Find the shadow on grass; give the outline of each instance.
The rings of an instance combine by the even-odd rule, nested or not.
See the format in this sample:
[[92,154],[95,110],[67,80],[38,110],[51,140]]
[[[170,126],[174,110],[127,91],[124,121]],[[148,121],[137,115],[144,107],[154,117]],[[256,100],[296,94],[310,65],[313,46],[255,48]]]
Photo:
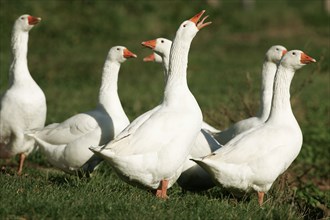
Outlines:
[[[325,195],[319,191],[315,185],[310,185],[308,188],[305,183],[299,181],[299,177],[294,173],[285,172],[279,179],[275,181],[270,191],[266,195],[263,207],[268,207],[272,209],[277,210],[275,207],[286,207],[293,210],[298,213],[302,213],[303,219],[329,219],[330,213],[327,199]],[[217,186],[205,191],[185,191],[177,192],[183,197],[193,194],[204,196],[211,200],[217,200],[226,201],[230,204],[236,206],[242,204],[247,204],[251,202],[255,203],[257,206],[257,193],[253,191],[249,193],[240,193],[234,192]]]
[[81,176],[77,173],[76,175],[72,175],[64,173],[63,174],[59,173],[53,173],[47,176],[47,181],[57,186],[66,187],[79,187],[89,182],[90,180],[90,178],[85,176]]
[[194,194],[207,197],[208,199],[215,200],[213,199],[222,200],[226,200],[230,203],[236,204],[241,203],[247,203],[251,202],[251,198],[253,201],[253,193],[249,192],[250,193],[233,192],[225,188],[221,188],[221,187],[216,186],[212,188],[204,191],[193,191],[181,190],[181,196],[189,195],[190,194]]

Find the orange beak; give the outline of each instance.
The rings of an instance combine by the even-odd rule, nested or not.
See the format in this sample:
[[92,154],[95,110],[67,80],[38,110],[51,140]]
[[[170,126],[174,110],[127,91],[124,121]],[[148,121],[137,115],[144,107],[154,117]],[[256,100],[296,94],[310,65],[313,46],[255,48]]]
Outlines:
[[130,51],[126,48],[125,48],[123,52],[123,56],[126,58],[135,58],[138,56],[136,55]]
[[202,11],[190,19],[189,20],[194,23],[195,23],[197,28],[199,29],[197,30],[200,30],[206,26],[210,25],[213,22],[209,22],[203,23],[208,16],[206,16],[199,22],[198,22],[202,16],[205,12],[205,10],[202,10]]
[[33,25],[38,24],[41,20],[41,18],[39,17],[28,16],[28,21],[29,25]]
[[148,40],[150,41],[146,41],[141,43],[142,45],[151,49],[154,49],[156,46],[156,40]]
[[143,59],[144,62],[150,62],[155,61],[155,57],[154,54],[152,54],[148,56]]
[[311,57],[304,53],[301,53],[301,57],[300,60],[302,64],[308,64],[312,62],[314,62],[315,64],[316,60],[315,59]]
[[283,50],[282,52],[282,56],[284,56],[287,52],[287,50]]

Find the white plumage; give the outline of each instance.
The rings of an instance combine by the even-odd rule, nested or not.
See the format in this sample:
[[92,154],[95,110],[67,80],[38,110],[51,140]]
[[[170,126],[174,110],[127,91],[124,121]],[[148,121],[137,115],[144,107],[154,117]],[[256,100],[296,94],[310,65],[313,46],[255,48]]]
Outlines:
[[[199,133],[197,137],[193,143],[192,149],[189,156],[186,160],[180,176],[177,181],[181,188],[185,190],[189,190],[196,191],[205,190],[215,186],[209,174],[197,164],[190,160],[190,158],[199,157],[205,156],[218,149],[221,147],[220,145],[213,137],[209,132],[213,131],[214,132],[219,131],[203,121],[202,128]],[[156,39],[143,42],[142,41],[142,45],[152,49],[154,51],[153,56],[149,56],[145,61],[153,61],[158,62],[163,64],[164,70],[165,82],[167,81],[169,65],[170,50],[172,43],[170,40],[163,38],[158,38]]]
[[84,113],[80,113],[71,117],[63,122],[51,124],[40,130],[39,129],[28,135],[36,139],[39,145],[41,150],[46,156],[49,162],[54,166],[68,173],[74,173],[79,170],[89,173],[93,171],[95,167],[101,160],[92,153],[88,148],[93,145],[101,145],[106,143],[113,139],[118,134],[130,123],[124,111],[119,98],[117,90],[117,86],[118,76],[121,64],[128,58],[137,56],[126,48],[121,46],[115,46],[110,49],[103,68],[102,79],[99,95],[99,103],[95,109]]
[[[143,59],[146,62],[153,62],[162,63],[164,68],[164,80],[166,85],[168,74],[169,64],[170,48],[171,50],[172,41],[169,40],[165,38],[158,38],[153,40],[142,42],[142,45],[152,49],[154,52],[148,56]],[[215,128],[206,122],[204,120],[202,123],[202,129],[203,129],[211,133],[216,133],[221,132],[219,129]]]
[[[201,22],[197,23],[204,12],[203,11],[191,19],[182,23],[177,32],[171,49],[168,76],[164,94],[163,102],[158,106],[136,119],[113,141],[103,147],[90,148],[94,152],[107,160],[121,177],[130,184],[134,184],[151,189],[157,189],[156,193],[157,197],[166,198],[167,188],[171,187],[180,175],[184,162],[187,158],[191,150],[192,144],[201,128],[202,120],[202,115],[198,104],[188,88],[186,76],[187,70],[188,54],[191,42],[198,31],[210,23],[203,23],[204,19]],[[142,122],[138,122],[141,118],[143,118]]]
[[220,144],[225,144],[233,138],[238,135],[254,127],[259,125],[267,120],[268,116],[269,116],[272,98],[273,92],[273,85],[274,79],[278,64],[281,58],[286,52],[286,48],[280,45],[275,45],[271,47],[266,53],[265,58],[262,69],[261,91],[260,94],[260,105],[259,110],[256,116],[245,119],[238,122],[226,129],[220,132],[215,133],[214,136]]
[[264,193],[268,191],[275,180],[281,174],[287,169],[299,153],[302,145],[302,134],[299,126],[293,114],[290,103],[290,84],[296,70],[309,63],[317,61],[298,50],[293,50],[286,53],[283,57],[278,67],[275,78],[272,103],[270,115],[266,122],[258,126],[238,135],[221,148],[213,153],[203,158],[192,159],[203,167],[206,171],[210,173],[216,182],[224,187],[233,188],[245,191],[254,190],[258,192],[259,204],[262,205]]
[[21,15],[16,21],[13,27],[11,43],[13,56],[13,60],[10,69],[10,83],[9,87],[1,97],[0,116],[0,158],[8,158],[18,154],[20,154],[20,162],[18,170],[18,174],[21,174],[25,157],[31,153],[35,147],[35,142],[33,139],[24,136],[25,130],[38,129],[44,127],[47,109],[45,96],[43,92],[36,82],[32,78],[28,68],[27,57],[29,32],[36,24],[40,22],[41,18],[35,17],[28,15]]

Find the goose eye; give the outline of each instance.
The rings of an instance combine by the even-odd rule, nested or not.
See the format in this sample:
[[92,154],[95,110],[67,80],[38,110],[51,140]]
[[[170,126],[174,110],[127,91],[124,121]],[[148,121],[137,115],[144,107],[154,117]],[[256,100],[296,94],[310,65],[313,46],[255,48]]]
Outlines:
[[185,23],[183,26],[184,27],[186,27]]
[[294,52],[291,54],[296,55],[296,53]]
[[276,48],[277,51],[280,49]]
[[119,49],[121,48],[117,48],[117,51],[121,50]]
[[161,40],[161,43],[164,43],[164,40]]
[[21,20],[24,20],[24,17],[21,17]]

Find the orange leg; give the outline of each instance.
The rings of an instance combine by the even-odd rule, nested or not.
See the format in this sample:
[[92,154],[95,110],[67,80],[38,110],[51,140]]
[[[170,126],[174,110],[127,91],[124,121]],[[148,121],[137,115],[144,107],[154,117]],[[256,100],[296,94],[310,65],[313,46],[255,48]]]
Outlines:
[[24,153],[22,153],[20,154],[19,163],[19,167],[17,173],[19,175],[21,175],[22,174],[23,166],[26,156]]
[[262,192],[258,192],[258,202],[261,207],[263,203],[264,194],[266,193]]
[[170,181],[166,180],[162,180],[156,192],[156,196],[160,198],[166,199],[168,198],[167,193],[168,182]]

